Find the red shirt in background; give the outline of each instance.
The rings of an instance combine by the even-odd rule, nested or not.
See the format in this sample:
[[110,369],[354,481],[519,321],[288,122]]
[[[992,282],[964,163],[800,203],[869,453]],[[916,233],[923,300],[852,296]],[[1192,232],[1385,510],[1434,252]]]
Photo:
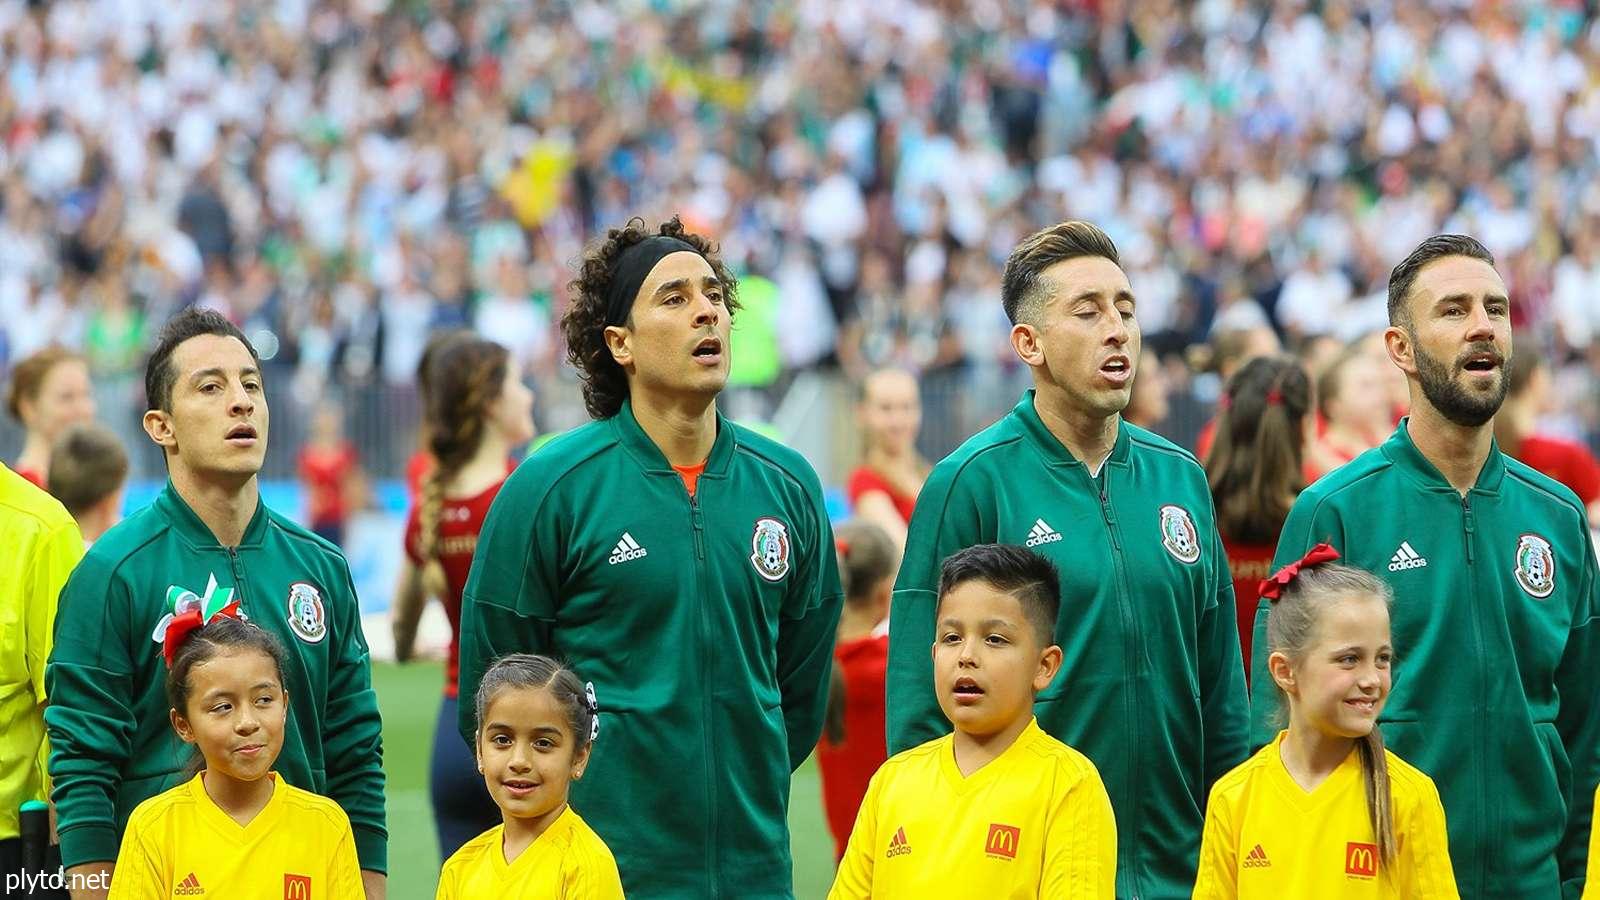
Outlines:
[[1586,507],[1600,497],[1600,464],[1585,446],[1561,439],[1530,435],[1522,440],[1515,457],[1525,464],[1558,481],[1572,490]]
[[873,490],[882,491],[888,495],[905,523],[909,525],[917,497],[899,493],[884,477],[874,470],[865,466],[859,466],[851,474],[847,483],[847,494],[853,507],[858,504],[862,495]]
[[1234,589],[1237,623],[1246,683],[1249,688],[1253,630],[1260,597],[1259,592],[1260,582],[1269,577],[1275,547],[1270,544],[1244,544],[1231,541],[1224,536],[1223,541]]
[[[441,597],[452,631],[447,653],[445,697],[456,698],[458,690],[459,631],[461,611],[461,596],[468,577],[478,537],[491,504],[503,484],[503,480],[471,498],[446,498],[441,506],[438,525],[437,552],[446,580],[445,596]],[[418,545],[420,538],[420,523],[418,506],[414,503],[407,517],[404,540],[405,553],[414,565],[421,567],[423,563]]]
[[308,517],[311,527],[341,524],[346,520],[348,513],[345,495],[348,480],[358,465],[358,456],[352,444],[346,442],[331,451],[310,447],[302,448],[299,459],[300,475],[307,488],[309,509]]
[[845,688],[844,742],[834,746],[825,736],[818,742],[818,760],[825,811],[835,842],[835,861],[841,858],[872,776],[886,759],[885,693],[888,638],[886,627],[881,626],[870,636],[837,644],[834,654]]
[[42,474],[36,470],[29,468],[16,468],[12,470],[20,476],[33,484],[43,490],[47,490],[46,481]]

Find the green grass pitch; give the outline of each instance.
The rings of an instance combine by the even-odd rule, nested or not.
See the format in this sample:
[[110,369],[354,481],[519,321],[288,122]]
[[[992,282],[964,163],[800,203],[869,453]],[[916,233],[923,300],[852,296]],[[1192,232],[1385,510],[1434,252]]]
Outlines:
[[[432,739],[443,681],[442,665],[434,662],[400,666],[390,663],[374,663],[373,676],[383,718],[390,864],[389,897],[393,900],[432,900],[441,861],[432,824],[427,782]],[[790,819],[797,900],[823,900],[833,877],[832,844],[823,815],[815,760],[810,760],[795,774],[791,798]]]

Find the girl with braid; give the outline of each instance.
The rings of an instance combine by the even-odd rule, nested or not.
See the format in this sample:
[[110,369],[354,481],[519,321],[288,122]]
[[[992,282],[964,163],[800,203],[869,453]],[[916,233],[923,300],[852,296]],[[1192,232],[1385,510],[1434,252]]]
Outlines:
[[1214,442],[1205,466],[1234,589],[1239,636],[1248,683],[1253,629],[1259,601],[1256,586],[1267,577],[1279,535],[1294,500],[1307,483],[1304,459],[1310,425],[1311,381],[1298,362],[1287,357],[1260,357],[1245,364],[1231,379],[1220,402]]
[[405,534],[406,557],[396,604],[395,643],[397,660],[408,661],[413,655],[418,621],[427,596],[440,597],[451,626],[444,691],[433,748],[431,793],[441,853],[446,857],[499,820],[498,811],[475,772],[472,756],[452,728],[458,717],[457,682],[461,597],[485,515],[512,467],[512,450],[533,438],[532,396],[503,346],[477,337],[461,337],[438,348],[430,368],[427,409],[429,448],[436,462],[421,485],[420,495],[408,518]]

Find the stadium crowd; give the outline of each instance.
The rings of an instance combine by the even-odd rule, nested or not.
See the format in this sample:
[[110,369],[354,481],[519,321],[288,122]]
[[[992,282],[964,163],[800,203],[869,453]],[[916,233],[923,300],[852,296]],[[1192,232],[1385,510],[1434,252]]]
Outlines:
[[[1477,234],[1498,257],[1515,299],[1518,323],[1550,357],[1561,414],[1547,420],[1567,437],[1593,439],[1597,417],[1586,385],[1600,312],[1587,298],[1600,282],[1600,152],[1599,28],[1578,3],[1067,2],[1050,9],[1003,3],[598,4],[292,3],[5,2],[0,22],[0,370],[52,340],[85,350],[108,418],[137,438],[129,403],[154,324],[188,302],[216,307],[244,326],[307,406],[331,388],[346,396],[380,474],[398,470],[410,432],[376,425],[415,414],[411,380],[429,330],[466,323],[504,343],[542,387],[541,419],[565,427],[581,419],[554,328],[579,248],[608,222],[680,212],[688,225],[718,237],[736,270],[757,277],[735,384],[768,385],[784,373],[837,365],[854,377],[887,363],[921,373],[930,396],[928,453],[941,453],[1003,409],[956,399],[963,389],[1019,377],[1003,351],[1005,323],[993,301],[1005,252],[1040,223],[1080,217],[1103,225],[1123,251],[1153,350],[1171,364],[1175,392],[1205,405],[1219,390],[1213,378],[1192,385],[1184,349],[1266,324],[1292,344],[1324,335],[1351,341],[1382,325],[1383,278],[1405,248],[1437,230]],[[1203,416],[1190,412],[1170,430],[1186,444]]]

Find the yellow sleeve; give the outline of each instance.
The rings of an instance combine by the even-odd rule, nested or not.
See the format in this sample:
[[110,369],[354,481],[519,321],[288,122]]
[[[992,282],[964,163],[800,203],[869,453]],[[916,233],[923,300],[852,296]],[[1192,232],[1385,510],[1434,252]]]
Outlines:
[[[42,706],[46,703],[45,669],[52,647],[52,638],[60,591],[85,552],[82,537],[75,523],[68,521],[42,537],[34,551],[27,601],[23,605],[26,666],[36,703]],[[42,792],[36,799],[47,800],[52,789],[48,774],[49,740],[41,740],[37,760]]]
[[876,835],[877,806],[881,799],[885,770],[881,768],[870,781],[837,871],[835,879],[826,900],[867,900],[871,897],[873,882],[874,850],[881,844]]
[[107,900],[145,900],[149,898],[166,896],[171,892],[170,875],[171,865],[158,841],[146,837],[148,817],[139,814],[144,810],[136,810],[125,831],[116,861]]
[[1409,814],[1397,830],[1397,848],[1394,880],[1404,898],[1455,898],[1459,896],[1448,851],[1448,840],[1445,815],[1436,786],[1424,776],[1416,797],[1411,798]]
[[613,856],[603,844],[596,846],[585,840],[586,846],[577,847],[567,857],[576,864],[564,866],[563,891],[560,900],[625,900],[618,870]]
[[330,864],[330,882],[332,886],[329,896],[332,900],[365,900],[365,890],[356,851],[353,832],[347,818],[340,817],[343,824],[342,834],[337,841]]
[[1214,787],[1208,802],[1198,866],[1197,879],[1192,896],[1194,900],[1231,900],[1238,895],[1238,839],[1235,812]]
[[1096,769],[1085,759],[1087,771],[1055,800],[1046,837],[1042,877],[1039,892],[1040,897],[1113,899],[1115,894],[1116,854],[1116,825],[1108,794]]
[[[1582,895],[1583,900],[1593,900],[1600,897],[1600,821],[1596,821],[1595,826],[1591,828],[1585,885]],[[1597,820],[1600,820],[1600,788],[1596,790],[1594,808]]]

